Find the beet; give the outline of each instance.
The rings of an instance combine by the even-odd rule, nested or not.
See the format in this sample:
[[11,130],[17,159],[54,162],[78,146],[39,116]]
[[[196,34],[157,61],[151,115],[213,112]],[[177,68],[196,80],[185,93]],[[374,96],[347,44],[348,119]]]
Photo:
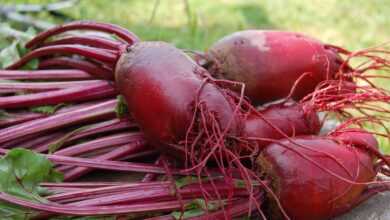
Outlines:
[[301,34],[292,32],[275,31],[247,30],[234,33],[223,38],[210,47],[207,53],[208,60],[213,63],[209,68],[210,72],[217,77],[242,82],[246,84],[246,95],[255,103],[259,104],[283,98],[287,96],[298,79],[301,78],[291,97],[298,100],[313,91],[316,86],[321,82],[328,79],[334,79],[342,61],[337,53],[332,49],[317,40]]
[[199,118],[194,118],[194,112],[198,111],[200,116],[210,120],[203,122],[203,130],[212,125],[216,121],[218,128],[222,131],[226,130],[233,135],[238,135],[240,132],[240,126],[238,118],[235,118],[234,110],[234,106],[223,92],[214,85],[205,81],[200,74],[207,74],[205,70],[194,62],[186,55],[181,51],[168,43],[158,42],[140,42],[130,47],[127,53],[123,54],[117,63],[116,74],[116,84],[120,93],[124,96],[130,111],[149,139],[157,145],[162,144],[177,143],[185,138],[187,132],[194,120],[197,123],[202,123]]
[[[364,183],[373,181],[376,175],[371,155],[360,146],[363,137],[368,138],[367,142],[371,142],[373,137],[366,135],[360,135],[356,133],[353,135],[359,135],[360,140],[357,144],[353,138],[346,140],[347,135],[340,138],[334,137],[327,137],[305,136],[294,138],[290,140],[285,139],[277,143],[268,145],[260,155],[257,160],[267,178],[271,179],[273,189],[283,208],[291,219],[298,219],[302,220],[311,219],[327,219],[341,214],[348,211],[360,201],[360,197],[367,186],[364,184],[352,184],[355,183]],[[271,207],[273,214],[277,216],[279,213],[275,207]],[[349,182],[342,179],[343,178],[349,180]],[[351,145],[346,144],[347,141]],[[304,154],[307,158],[303,157]]]
[[318,116],[316,112],[304,109],[302,105],[294,103],[286,104],[275,104],[251,114],[246,118],[244,131],[247,137],[250,139],[252,138],[256,140],[258,145],[261,149],[274,141],[286,137],[286,136],[291,137],[299,135],[303,135],[318,134],[321,127],[321,124]]

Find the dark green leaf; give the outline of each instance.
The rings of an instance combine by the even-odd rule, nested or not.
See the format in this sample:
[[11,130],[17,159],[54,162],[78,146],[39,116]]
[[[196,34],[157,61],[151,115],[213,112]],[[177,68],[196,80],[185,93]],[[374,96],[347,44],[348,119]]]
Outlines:
[[15,41],[12,43],[7,47],[0,51],[0,67],[3,69],[16,61],[20,58],[19,53],[17,47],[18,41]]
[[128,107],[124,98],[122,95],[118,95],[117,98],[117,102],[118,100],[115,110],[116,114],[118,118],[122,118],[126,116],[127,114],[128,116],[129,110],[128,112]]
[[244,180],[235,180],[234,183],[235,187],[240,188],[246,188],[246,185]]
[[2,109],[0,109],[0,120],[3,119],[7,118],[8,116],[9,118],[9,113]]
[[205,214],[205,213],[206,212],[201,209],[193,209],[189,210],[184,212],[184,213],[177,211],[171,213],[172,216],[177,220],[185,219],[188,218],[198,216]]
[[33,38],[37,33],[37,31],[32,27],[28,28],[28,30],[26,31],[21,31],[13,28],[7,23],[0,23],[0,36],[1,38],[5,38],[17,40],[22,41],[20,42],[25,43]]
[[175,182],[176,185],[179,189],[185,186],[193,183],[196,183],[200,180],[197,177],[193,176],[184,176],[186,177],[178,178]]
[[[2,23],[0,26],[0,37],[4,38],[11,39],[7,47],[6,47],[0,51],[0,68],[4,68],[8,66],[18,60],[25,54],[28,52],[28,49],[24,46],[26,42],[33,38],[36,32],[33,28],[30,28],[26,31],[19,31],[11,27],[7,24]],[[24,65],[22,69],[36,69],[38,65],[38,59],[34,59]]]
[[[62,180],[63,175],[54,170],[53,164],[44,156],[25,149],[18,148],[10,150],[5,156],[0,159],[0,191],[24,199],[32,201],[46,201],[40,194],[44,190],[38,185],[42,182],[57,182]],[[26,219],[26,213],[31,213],[31,211],[18,206],[3,202],[0,202],[0,216],[5,217],[1,219]]]
[[171,214],[176,220],[184,219],[197,216],[202,215],[206,213],[205,210],[212,211],[213,211],[217,210],[219,206],[214,202],[208,202],[206,206],[206,201],[203,199],[194,199],[193,201],[185,206],[186,211],[183,213],[179,211],[172,212]]

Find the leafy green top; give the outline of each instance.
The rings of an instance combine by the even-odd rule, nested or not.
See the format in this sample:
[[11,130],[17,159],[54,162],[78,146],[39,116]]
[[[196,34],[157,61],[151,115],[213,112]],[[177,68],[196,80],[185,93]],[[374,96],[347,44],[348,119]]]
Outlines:
[[[42,202],[46,200],[41,196],[47,193],[45,189],[38,185],[42,182],[57,182],[62,180],[62,174],[54,170],[53,164],[44,156],[25,149],[15,148],[8,152],[4,157],[0,158],[0,191],[26,200]],[[0,202],[0,213],[1,219],[8,219],[12,220],[29,219],[25,217],[34,215],[35,213],[22,207],[4,202]]]

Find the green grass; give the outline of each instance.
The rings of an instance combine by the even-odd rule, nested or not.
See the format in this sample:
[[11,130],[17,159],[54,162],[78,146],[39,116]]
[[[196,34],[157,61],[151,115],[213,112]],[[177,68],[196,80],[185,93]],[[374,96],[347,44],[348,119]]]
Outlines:
[[[144,40],[161,40],[173,43],[178,47],[204,50],[221,37],[235,31],[246,29],[277,29],[302,32],[329,43],[340,45],[348,49],[354,50],[374,46],[390,41],[390,0],[314,0],[310,1],[296,0],[274,0],[270,1],[258,0],[189,0],[187,8],[184,0],[160,0],[154,18],[152,15],[156,0],[81,0],[78,5],[64,11],[75,19],[88,19],[114,23],[122,26],[134,32]],[[47,0],[0,0],[1,3],[42,3],[53,2]],[[387,82],[380,82],[388,88],[390,87]],[[390,152],[390,148],[388,144],[385,151]]]
[[[89,19],[110,22],[123,26],[134,32],[145,40],[162,40],[171,42],[180,47],[199,49],[204,49],[221,37],[234,31],[251,28],[270,29],[279,29],[303,32],[330,43],[341,45],[349,49],[355,49],[377,45],[390,40],[390,1],[386,0],[325,0],[302,1],[298,0],[274,0],[270,1],[256,0],[189,0],[189,9],[187,11],[183,0],[161,0],[153,20],[151,20],[155,0],[82,0],[77,6],[65,11],[76,19]],[[1,0],[6,3],[51,2],[46,0]]]

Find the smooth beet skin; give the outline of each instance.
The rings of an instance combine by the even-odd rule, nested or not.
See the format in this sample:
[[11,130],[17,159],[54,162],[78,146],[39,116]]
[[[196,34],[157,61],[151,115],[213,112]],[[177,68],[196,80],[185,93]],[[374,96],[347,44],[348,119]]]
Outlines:
[[317,40],[298,33],[278,31],[247,30],[234,33],[223,38],[210,47],[207,54],[212,64],[209,68],[210,72],[217,77],[242,82],[246,84],[246,94],[254,103],[259,104],[264,103],[286,97],[289,93],[295,82],[304,74],[305,74],[298,84],[293,94],[292,98],[298,100],[313,91],[316,85],[322,81],[334,78],[335,74],[339,69],[341,62],[337,53],[333,50],[327,48],[324,44]]
[[[283,140],[279,143],[268,145],[258,158],[257,162],[264,170],[267,177],[271,179],[273,188],[284,209],[291,219],[308,220],[317,219],[315,220],[327,219],[341,214],[350,210],[360,198],[361,194],[366,187],[366,185],[351,184],[334,175],[320,168],[321,167],[327,169],[336,174],[353,182],[367,182],[371,181],[375,178],[376,174],[374,170],[371,155],[359,147],[355,147],[352,140],[350,145],[345,144],[336,138],[328,137],[302,136],[303,137],[293,138],[294,143],[287,140]],[[309,160],[305,159],[302,155],[306,156],[317,163],[319,167]],[[276,217],[278,211],[275,207],[273,211]]]
[[[244,130],[245,134],[249,139],[254,138],[254,139],[259,138],[256,140],[260,149],[273,142],[273,140],[277,140],[286,137],[286,136],[291,137],[302,135],[318,134],[321,126],[317,112],[306,110],[300,104],[290,104],[279,104],[270,106],[265,109],[261,110],[257,113],[253,113],[248,116],[245,122],[245,126]],[[266,139],[274,139],[272,140],[264,140]]]
[[[125,98],[131,112],[137,122],[144,131],[149,140],[158,144],[169,144],[184,140],[187,132],[192,122],[197,126],[201,123],[201,115],[206,117],[206,122],[212,126],[213,121],[210,119],[215,118],[221,130],[228,130],[228,133],[235,135],[239,134],[239,121],[233,113],[234,106],[219,88],[203,79],[201,74],[207,74],[206,70],[199,66],[180,50],[167,43],[159,42],[140,42],[128,48],[128,52],[123,54],[116,65],[116,84],[120,92]],[[197,130],[201,132],[207,125]],[[197,116],[193,117],[196,110]]]

